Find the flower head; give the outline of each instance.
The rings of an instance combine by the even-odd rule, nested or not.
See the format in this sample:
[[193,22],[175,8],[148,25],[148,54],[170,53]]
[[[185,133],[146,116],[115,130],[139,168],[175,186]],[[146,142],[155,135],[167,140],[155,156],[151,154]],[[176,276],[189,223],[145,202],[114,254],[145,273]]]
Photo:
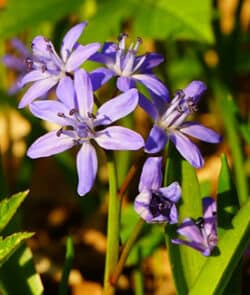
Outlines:
[[85,195],[92,188],[97,172],[97,158],[95,149],[91,142],[94,141],[101,147],[108,150],[136,150],[144,146],[144,142],[141,136],[130,129],[118,126],[104,127],[125,116],[134,110],[137,104],[138,98],[137,90],[133,89],[108,101],[100,107],[96,114],[93,114],[94,103],[91,82],[87,73],[81,69],[75,72],[74,83],[71,78],[66,76],[60,82],[57,88],[58,101],[46,100],[48,101],[35,101],[30,106],[31,112],[38,117],[58,124],[62,127],[55,131],[50,132],[39,138],[31,145],[27,153],[29,157],[34,158],[45,157],[59,153],[77,145],[81,146],[77,156],[77,168],[79,180],[78,187],[78,191],[79,195]]
[[17,74],[17,79],[16,81],[11,87],[8,91],[9,94],[14,94],[16,93],[21,89],[20,82],[22,78],[28,71],[27,67],[27,63],[30,59],[31,55],[31,53],[26,47],[19,39],[15,38],[13,38],[10,43],[12,47],[16,50],[17,54],[18,55],[8,54],[4,55],[2,60],[5,65],[9,68],[14,70]]
[[187,240],[173,239],[172,242],[176,244],[181,244],[189,246],[201,252],[205,256],[209,256],[217,244],[218,239],[217,232],[216,204],[214,200],[210,197],[205,197],[207,198],[203,198],[203,216],[195,220],[188,218],[185,219],[178,229],[177,232],[187,238]]
[[21,87],[33,81],[33,84],[25,94],[19,104],[20,108],[24,107],[32,102],[36,98],[40,97],[49,90],[59,83],[59,81],[66,76],[73,76],[73,74],[80,66],[84,62],[93,54],[98,50],[100,46],[99,43],[92,43],[84,46],[77,43],[77,41],[82,33],[87,24],[85,21],[76,25],[70,29],[64,37],[60,52],[60,56],[57,54],[51,41],[42,36],[38,36],[33,39],[31,47],[32,47],[32,58],[28,64],[31,71],[24,76],[21,82]]
[[[91,60],[105,64],[107,68],[99,68],[91,73],[91,78],[94,89],[97,89],[114,76],[118,76],[117,83],[118,89],[123,92],[136,87],[136,82],[143,84],[148,90],[152,94],[153,98],[157,97],[165,102],[169,100],[168,91],[161,81],[158,80],[153,73],[151,69],[163,62],[163,58],[161,55],[154,53],[149,53],[139,56],[137,55],[139,47],[142,42],[142,38],[137,38],[136,42],[131,44],[127,50],[126,47],[126,40],[128,36],[126,34],[122,34],[118,40],[118,44],[110,42],[104,44],[102,51],[93,55]],[[143,108],[145,99],[141,94],[139,102]]]
[[161,151],[164,147],[169,138],[170,139],[182,156],[195,167],[199,168],[203,166],[204,162],[202,155],[196,145],[191,142],[187,135],[211,143],[217,143],[222,139],[216,132],[197,123],[193,122],[185,122],[186,118],[191,114],[197,110],[197,104],[201,96],[206,89],[206,87],[204,83],[200,81],[192,81],[187,87],[182,90],[177,91],[172,101],[168,106],[164,106],[161,104],[151,104],[149,108],[152,116],[156,122],[151,130],[145,146],[145,151],[149,153],[156,153]]
[[166,187],[161,187],[162,180],[162,176],[161,167],[162,157],[149,157],[146,161],[143,167],[139,185],[139,195],[136,197],[134,205],[135,211],[148,223],[160,223],[167,222],[173,224],[178,222],[178,215],[175,203],[177,203],[181,196],[181,189],[177,181]]

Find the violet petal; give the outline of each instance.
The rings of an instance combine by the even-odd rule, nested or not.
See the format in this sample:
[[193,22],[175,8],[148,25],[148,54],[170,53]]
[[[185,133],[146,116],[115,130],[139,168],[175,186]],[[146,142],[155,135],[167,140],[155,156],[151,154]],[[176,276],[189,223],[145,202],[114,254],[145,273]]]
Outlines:
[[146,190],[158,190],[161,185],[162,181],[162,170],[161,172],[162,166],[162,157],[149,157],[145,162],[142,171],[139,184],[139,192],[142,192]]
[[97,169],[97,159],[96,152],[93,146],[88,142],[83,142],[82,146],[77,155],[77,168],[79,183],[78,181],[78,186],[77,190],[79,195],[82,196],[88,193],[91,189],[94,183],[96,177]]

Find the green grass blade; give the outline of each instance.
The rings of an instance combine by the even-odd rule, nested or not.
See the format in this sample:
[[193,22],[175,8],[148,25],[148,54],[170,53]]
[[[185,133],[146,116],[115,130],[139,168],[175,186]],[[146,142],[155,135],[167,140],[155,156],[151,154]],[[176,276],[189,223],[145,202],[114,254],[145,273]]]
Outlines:
[[0,202],[0,232],[2,231],[9,222],[13,216],[16,212],[16,211],[23,201],[28,194],[30,192],[27,190],[28,191],[21,192],[11,196],[10,198],[5,199]]

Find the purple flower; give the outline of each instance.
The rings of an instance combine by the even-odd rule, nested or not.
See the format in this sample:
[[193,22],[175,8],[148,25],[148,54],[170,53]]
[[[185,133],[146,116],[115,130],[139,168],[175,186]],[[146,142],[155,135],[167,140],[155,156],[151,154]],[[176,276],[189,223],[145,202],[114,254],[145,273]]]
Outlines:
[[181,189],[178,183],[176,181],[167,187],[161,187],[162,179],[162,173],[161,169],[162,157],[149,157],[145,162],[140,179],[139,188],[139,195],[136,197],[134,205],[135,211],[148,223],[162,223],[167,222],[173,224],[178,222],[178,213],[175,205],[179,200],[181,196]]
[[206,87],[204,83],[200,81],[192,81],[187,87],[182,90],[177,91],[172,101],[168,106],[164,106],[161,104],[156,102],[153,104],[148,101],[148,108],[149,112],[154,119],[155,123],[152,129],[145,145],[145,151],[148,153],[156,153],[162,151],[169,138],[182,156],[192,165],[197,168],[203,167],[204,160],[197,146],[191,142],[188,136],[194,137],[206,142],[213,143],[217,143],[222,139],[216,132],[197,123],[193,122],[185,122],[186,118],[191,114],[197,110],[197,104],[201,96],[206,89]]
[[32,54],[33,58],[30,62],[31,71],[23,77],[21,84],[23,86],[28,83],[33,82],[33,84],[25,94],[19,104],[19,108],[25,107],[29,104],[36,98],[40,97],[45,93],[56,85],[63,77],[68,76],[73,77],[73,72],[77,70],[81,65],[84,62],[99,49],[100,45],[99,43],[92,43],[84,46],[77,43],[77,41],[82,33],[87,24],[85,21],[76,25],[68,31],[63,40],[60,52],[60,56],[57,54],[51,41],[42,36],[35,37],[32,42]]
[[[168,91],[161,81],[160,82],[151,70],[162,62],[164,58],[160,55],[155,53],[148,53],[143,55],[137,56],[137,52],[142,41],[139,37],[134,45],[132,43],[127,51],[125,47],[125,43],[127,35],[122,33],[118,44],[110,42],[105,43],[101,52],[94,54],[90,59],[104,64],[108,67],[106,68],[99,68],[90,74],[94,90],[96,90],[114,76],[118,76],[117,83],[118,89],[123,92],[136,87],[136,82],[143,84],[148,90],[152,94],[153,98],[157,97],[166,102],[169,98]],[[143,108],[145,98],[140,94],[140,102]]]
[[31,53],[19,39],[15,38],[11,40],[11,44],[14,49],[16,50],[18,55],[8,54],[4,55],[2,60],[5,65],[9,68],[14,70],[17,74],[17,79],[16,81],[11,87],[8,91],[8,93],[12,95],[16,93],[20,90],[21,86],[20,87],[20,82],[22,78],[28,71],[27,66],[25,62],[27,60],[31,57]]
[[27,153],[29,157],[34,158],[45,157],[62,152],[76,145],[80,145],[81,147],[77,155],[77,168],[79,180],[78,187],[78,193],[82,196],[89,192],[93,185],[97,171],[97,158],[95,149],[91,142],[94,141],[101,147],[108,150],[136,150],[144,146],[144,142],[141,136],[132,130],[118,126],[113,126],[105,128],[99,128],[102,126],[106,126],[123,117],[133,111],[137,104],[138,100],[138,93],[136,89],[133,89],[108,101],[100,107],[96,114],[93,114],[94,103],[91,82],[88,75],[84,70],[81,69],[75,72],[74,82],[67,76],[61,79],[57,88],[58,101],[49,100],[43,101],[35,101],[30,105],[30,109],[33,114],[38,117],[58,124],[62,126],[59,130],[50,132],[39,138],[30,146]]
[[172,242],[176,244],[181,244],[189,246],[201,252],[205,256],[209,256],[214,248],[217,244],[218,239],[217,232],[216,204],[214,200],[210,197],[205,197],[207,198],[203,198],[203,216],[195,220],[188,218],[185,219],[178,229],[177,232],[187,238],[187,240],[173,239]]

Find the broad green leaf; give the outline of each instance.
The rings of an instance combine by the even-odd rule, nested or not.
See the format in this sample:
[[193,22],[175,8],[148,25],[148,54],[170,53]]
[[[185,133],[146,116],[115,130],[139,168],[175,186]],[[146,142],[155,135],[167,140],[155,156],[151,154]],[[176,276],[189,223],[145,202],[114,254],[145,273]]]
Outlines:
[[11,219],[15,213],[18,208],[21,204],[27,195],[28,195],[29,191],[27,190],[28,191],[21,192],[14,195],[9,198],[5,199],[0,202],[0,232],[2,231]]
[[152,0],[149,0],[141,2],[141,7],[137,9],[137,14],[135,18],[135,28],[136,34],[153,38],[162,39],[168,38],[177,39],[184,39],[204,41],[211,43],[214,41],[211,25],[212,10],[212,2],[208,0],[201,1],[197,0],[192,0],[188,1],[184,0],[160,0],[156,1]]
[[6,261],[20,245],[24,240],[29,238],[34,234],[32,233],[25,232],[21,232],[19,233],[15,233],[9,236],[8,236],[0,241],[0,267],[2,266],[5,261],[6,263]]
[[220,254],[215,257],[212,256],[208,258],[200,274],[195,283],[188,294],[191,295],[195,295],[199,294],[206,295],[217,295],[221,294],[229,281],[234,270],[241,259],[244,252],[249,242],[250,238],[249,216],[250,208],[250,201],[248,201],[240,210],[234,218],[232,222],[232,229],[228,229],[224,234],[222,238],[218,241],[218,247]]
[[43,295],[43,288],[39,274],[37,274],[34,267],[32,254],[30,250],[26,245],[22,245],[8,260],[0,269],[0,284],[1,290],[4,295],[20,294],[21,289],[22,293],[21,294],[29,295]]
[[[165,173],[165,183],[169,184],[173,181],[178,181],[182,188],[182,196],[179,208],[179,222],[181,223],[183,219],[187,217],[196,218],[202,215],[202,209],[200,191],[199,185],[195,169],[186,161],[182,160],[172,145],[171,145]],[[196,279],[206,259],[198,252],[186,246],[178,246],[171,243],[171,238],[176,237],[176,226],[168,225],[166,228],[166,238],[169,256],[177,292],[177,294],[186,295],[190,287]]]
[[0,37],[4,38],[13,36],[29,27],[34,26],[38,24],[43,21],[50,20],[56,21],[62,17],[67,15],[72,12],[77,10],[83,2],[82,0],[67,1],[59,0],[53,0],[33,1],[32,3],[28,0],[8,0],[4,9],[0,11]]
[[217,196],[218,217],[219,237],[221,237],[226,229],[233,227],[231,223],[234,216],[239,208],[239,206],[236,189],[232,180],[231,175],[230,169],[227,162],[226,156],[222,154],[221,159],[221,168],[219,178]]

